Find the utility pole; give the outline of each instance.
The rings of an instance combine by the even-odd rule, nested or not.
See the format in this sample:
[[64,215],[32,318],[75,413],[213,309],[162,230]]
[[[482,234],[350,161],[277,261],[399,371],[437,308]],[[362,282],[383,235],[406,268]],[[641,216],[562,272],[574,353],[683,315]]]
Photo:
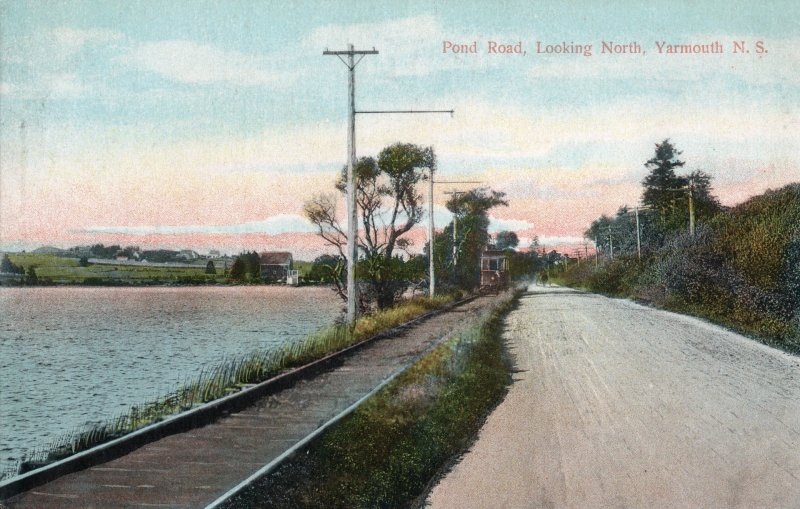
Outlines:
[[688,195],[689,217],[689,226],[690,236],[695,237],[695,215],[694,211],[693,190],[693,177],[690,175],[688,185]]
[[[348,131],[347,186],[346,184],[348,228],[347,252],[347,323],[352,326],[355,322],[356,316],[356,303],[355,268],[357,256],[357,245],[356,241],[358,233],[355,188],[354,167],[356,163],[355,136],[355,114],[408,113],[448,113],[452,116],[455,110],[383,110],[355,111],[355,68],[366,55],[375,55],[379,52],[374,48],[370,50],[355,50],[353,44],[349,44],[347,50],[341,51],[323,51],[323,55],[333,55],[340,59],[348,68],[349,76],[349,94]],[[355,61],[356,55],[360,57]]]
[[[429,232],[428,236],[429,240],[429,270],[430,282],[429,293],[432,298],[435,294],[434,252],[434,224],[433,187],[434,183],[439,184],[479,184],[483,182],[479,181],[434,181],[433,174],[433,168],[430,172],[429,199]],[[454,257],[455,255],[455,235],[454,237]],[[454,214],[454,232],[456,219]]]
[[608,234],[610,246],[610,257],[613,261],[613,238],[610,224],[608,227]]
[[434,169],[430,167],[429,190],[429,219],[428,223],[429,257],[429,295],[432,299],[435,295],[435,285],[434,252],[434,209],[433,196],[434,174]]
[[[347,323],[351,325],[355,324],[356,312],[355,268],[357,256],[357,249],[356,240],[358,231],[356,205],[354,174],[354,167],[356,163],[355,134],[355,68],[366,55],[378,54],[378,50],[355,50],[353,44],[349,44],[347,51],[324,51],[322,55],[335,55],[348,67],[349,79],[349,90],[348,95],[349,99],[347,145],[347,178],[346,189],[348,233],[347,244]],[[359,60],[354,60],[355,55],[359,55]]]
[[[457,265],[457,250],[458,252],[457,243],[457,215],[454,211],[453,218],[453,255],[452,253],[454,270]],[[453,196],[453,199],[455,199],[460,195],[466,193],[462,191],[456,191],[455,189],[445,193]]]
[[637,205],[635,208],[636,231],[637,237],[637,250],[638,260],[641,261],[641,245],[640,232],[639,213],[639,209]]

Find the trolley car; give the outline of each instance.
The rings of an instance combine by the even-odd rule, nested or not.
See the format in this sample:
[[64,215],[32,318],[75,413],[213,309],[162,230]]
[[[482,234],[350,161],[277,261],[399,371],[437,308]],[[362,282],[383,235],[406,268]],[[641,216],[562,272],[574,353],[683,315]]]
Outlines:
[[508,260],[504,251],[487,248],[481,255],[480,266],[480,290],[486,292],[498,292],[509,286]]

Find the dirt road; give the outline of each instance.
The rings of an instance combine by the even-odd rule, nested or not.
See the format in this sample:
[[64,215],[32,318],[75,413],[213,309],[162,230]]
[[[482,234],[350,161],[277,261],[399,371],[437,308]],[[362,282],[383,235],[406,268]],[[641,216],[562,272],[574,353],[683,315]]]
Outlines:
[[470,452],[432,492],[428,501],[434,508],[613,507],[800,508],[800,360],[704,322],[618,300],[557,288],[533,288],[507,320],[507,336],[519,370],[506,400],[492,413]]

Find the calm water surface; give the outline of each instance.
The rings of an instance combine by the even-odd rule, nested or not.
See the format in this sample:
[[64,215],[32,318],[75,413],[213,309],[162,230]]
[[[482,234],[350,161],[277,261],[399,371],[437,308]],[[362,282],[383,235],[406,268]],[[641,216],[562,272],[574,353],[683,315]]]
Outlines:
[[298,340],[317,329],[333,322],[340,313],[341,304],[328,288],[253,287],[99,288],[0,288],[0,470],[5,470],[31,448],[49,443],[65,432],[124,412],[132,405],[170,392],[183,382],[198,375],[203,367],[219,363],[221,359]]

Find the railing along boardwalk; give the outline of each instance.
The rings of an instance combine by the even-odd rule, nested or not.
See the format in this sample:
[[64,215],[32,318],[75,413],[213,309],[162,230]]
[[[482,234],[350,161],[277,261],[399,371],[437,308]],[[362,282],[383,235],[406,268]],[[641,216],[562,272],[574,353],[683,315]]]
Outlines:
[[370,342],[293,385],[261,398],[240,411],[230,413],[205,426],[168,436],[146,444],[123,456],[61,477],[4,500],[2,504],[9,508],[120,508],[149,507],[185,508],[205,507],[214,501],[356,402],[398,369],[406,364],[443,337],[468,326],[479,313],[494,299],[489,297],[478,298],[408,327],[392,337]]

